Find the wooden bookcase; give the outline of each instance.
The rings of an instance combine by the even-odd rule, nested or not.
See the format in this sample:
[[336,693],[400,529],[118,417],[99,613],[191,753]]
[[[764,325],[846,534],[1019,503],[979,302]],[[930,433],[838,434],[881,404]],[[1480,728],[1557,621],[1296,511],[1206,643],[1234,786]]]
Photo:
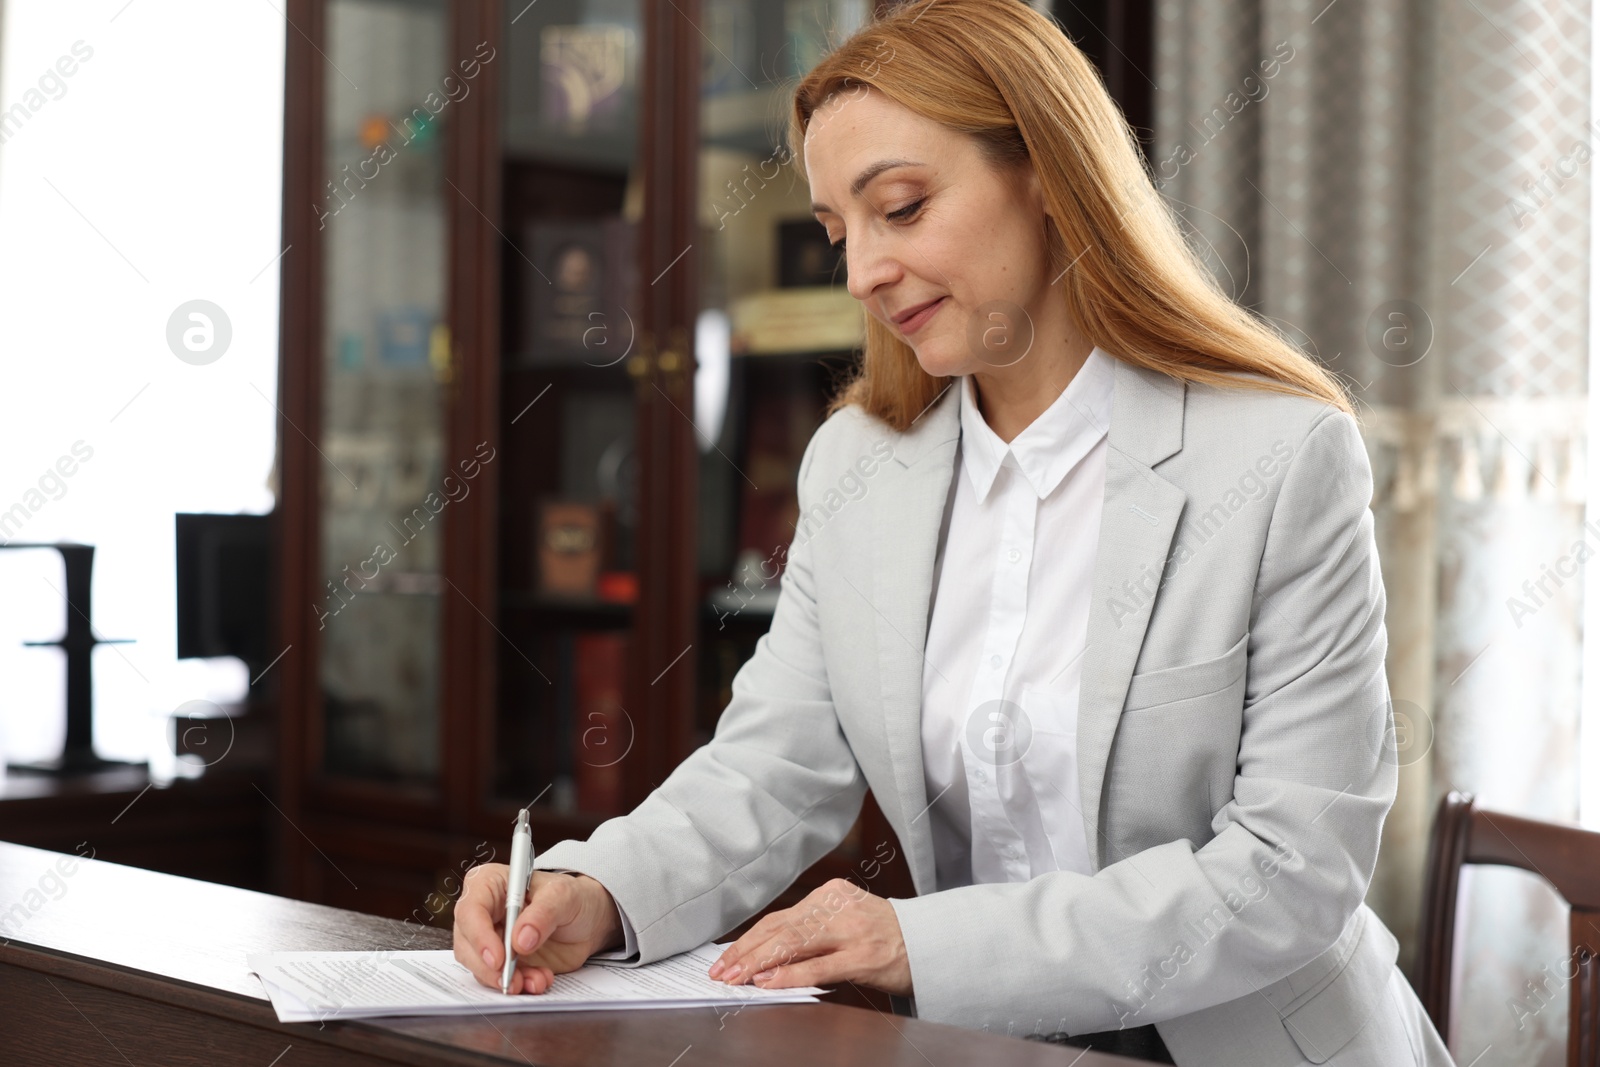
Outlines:
[[[751,654],[771,615],[756,599],[732,613],[714,602],[732,583],[746,513],[756,485],[745,468],[752,441],[789,440],[791,453],[761,452],[763,508],[793,491],[793,466],[850,351],[731,355],[714,341],[735,299],[777,284],[778,223],[807,218],[804,181],[775,183],[719,227],[719,184],[779,146],[786,90],[821,40],[822,20],[849,19],[867,0],[288,0],[280,421],[282,695],[277,888],[296,897],[443,925],[464,869],[503,852],[516,808],[536,800],[536,845],[587,835],[611,811],[632,809],[713,731],[733,672]],[[541,589],[540,512],[545,500],[600,501],[610,599],[564,600]],[[1137,126],[1147,126],[1148,16],[1103,4],[1075,8],[1068,30],[1114,60],[1107,77]],[[896,842],[870,797],[855,832],[774,903],[780,907]],[[603,315],[576,355],[551,331],[566,305],[542,302],[597,292]],[[873,880],[879,894],[912,893],[903,859]],[[697,368],[713,350],[722,381],[696,397]],[[604,667],[613,637],[626,641],[621,677]],[[623,710],[597,713],[596,677]],[[570,528],[548,543],[582,543]]]

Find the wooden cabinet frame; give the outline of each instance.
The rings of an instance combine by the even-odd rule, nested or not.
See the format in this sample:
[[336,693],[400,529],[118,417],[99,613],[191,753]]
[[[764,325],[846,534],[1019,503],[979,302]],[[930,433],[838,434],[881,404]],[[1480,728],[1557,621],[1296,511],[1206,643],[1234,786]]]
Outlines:
[[[362,827],[401,827],[441,844],[427,859],[436,863],[451,841],[504,837],[517,805],[489,798],[497,661],[504,640],[493,621],[497,612],[496,504],[502,467],[486,464],[477,490],[453,507],[443,530],[441,687],[437,742],[441,758],[437,788],[417,789],[324,776],[318,628],[310,606],[319,595],[319,502],[323,351],[323,247],[313,194],[323,181],[323,104],[328,75],[323,0],[288,0],[283,223],[287,252],[282,267],[279,457],[282,521],[280,606],[284,641],[293,648],[282,664],[281,764],[276,801],[289,826],[278,835],[284,891],[318,897],[317,842],[331,837],[347,850],[361,852]],[[699,49],[697,0],[675,0],[675,5],[642,4],[645,32],[641,94],[640,163],[648,177],[638,257],[654,284],[645,286],[635,370],[640,466],[639,601],[626,692],[638,732],[625,803],[636,806],[689,751],[695,679],[693,651],[696,621],[694,428],[679,412],[692,409],[693,355],[689,342],[697,297],[692,205],[696,173]],[[445,436],[447,464],[470,454],[480,441],[499,447],[500,67],[489,61],[447,125],[448,320],[453,358]],[[500,0],[452,3],[450,55],[466,55],[482,40],[500,48],[504,11]],[[541,837],[584,836],[595,820],[548,818]]]

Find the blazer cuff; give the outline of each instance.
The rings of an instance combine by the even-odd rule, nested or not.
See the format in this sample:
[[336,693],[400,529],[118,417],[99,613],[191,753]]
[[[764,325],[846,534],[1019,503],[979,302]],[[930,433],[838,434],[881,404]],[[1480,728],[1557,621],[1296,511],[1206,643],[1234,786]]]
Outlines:
[[[624,937],[624,947],[593,954],[590,960],[611,961],[634,964],[638,963],[638,952],[636,935],[633,925],[613,893],[613,899]],[[564,867],[543,867],[536,864],[534,869],[547,871],[552,873],[587,874],[586,872]],[[606,887],[609,894],[611,888]]]
[[958,1013],[963,993],[948,980],[951,970],[941,964],[966,948],[949,943],[948,933],[951,923],[960,921],[960,916],[944,913],[945,900],[940,899],[940,894],[929,894],[911,898],[888,898],[895,911],[911,972],[913,993],[907,1005],[909,1015],[920,1018],[943,1021]]
[[598,959],[624,961],[636,961],[638,954],[637,944],[635,932],[631,922],[619,904],[617,904],[618,918],[624,934],[624,946],[620,949],[615,949],[605,952],[596,954],[593,958]]

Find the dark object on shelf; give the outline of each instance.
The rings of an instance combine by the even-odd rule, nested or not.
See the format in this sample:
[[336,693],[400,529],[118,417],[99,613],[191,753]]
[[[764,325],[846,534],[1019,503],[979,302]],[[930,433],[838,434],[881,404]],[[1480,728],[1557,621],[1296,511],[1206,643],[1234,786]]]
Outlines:
[[778,222],[778,285],[783,288],[813,286],[845,286],[847,279],[844,253],[830,246],[825,229],[814,219],[784,221]]
[[[799,517],[796,484],[801,459],[809,440],[819,422],[812,395],[798,392],[784,393],[752,393],[749,399],[743,452],[740,465],[752,484],[743,488],[739,508],[737,543],[739,555],[751,552],[766,565],[760,567],[761,578],[774,581],[784,568],[789,544],[794,540]],[[736,560],[734,580],[743,579],[743,566]]]
[[603,239],[598,222],[578,221],[555,222],[541,221],[530,225],[526,245],[531,249],[535,271],[528,281],[532,290],[525,304],[530,316],[525,333],[530,340],[529,349],[539,357],[579,363],[586,354],[585,335],[593,323],[592,316],[603,313]]
[[94,634],[91,619],[91,586],[94,546],[72,543],[45,544],[13,543],[0,548],[51,548],[61,553],[65,571],[67,610],[66,634],[56,641],[25,643],[37,647],[59,647],[66,653],[66,733],[61,756],[55,759],[31,764],[8,764],[13,771],[61,776],[83,774],[111,767],[145,765],[103,759],[94,752],[93,741],[92,651],[99,644],[132,643],[125,640],[102,640]]
[[1476,807],[1474,794],[1451,791],[1440,801],[1430,835],[1417,966],[1417,995],[1441,1037],[1449,1038],[1460,873],[1463,865],[1484,864],[1520,868],[1538,875],[1569,904],[1569,950],[1563,975],[1569,984],[1568,1063],[1574,1065],[1600,1063],[1600,941],[1595,924],[1600,918],[1600,885],[1594,874],[1600,867],[1600,834],[1577,826],[1532,819]]
[[254,679],[280,651],[272,647],[272,620],[273,604],[272,515],[176,514],[177,657],[182,658],[233,656],[243,660]]
[[632,570],[638,514],[638,460],[634,447],[636,400],[630,386],[627,391],[569,388],[560,401],[559,478],[557,494],[566,499],[593,502],[601,509],[601,570]]
[[623,762],[634,741],[634,729],[622,703],[629,637],[625,632],[579,633],[573,638],[576,716],[573,743],[578,810],[607,816],[621,814],[623,801]]
[[500,593],[503,608],[519,616],[518,626],[530,623],[542,628],[560,630],[572,629],[611,629],[631,626],[634,618],[634,605],[605,599],[600,596],[593,598],[580,598],[549,596],[540,593],[506,589]]
[[530,290],[523,303],[527,317],[523,332],[528,344],[522,360],[535,366],[553,363],[585,364],[601,368],[619,365],[634,341],[638,294],[633,225],[615,216],[596,220],[541,220],[529,223],[524,245],[531,250],[533,269],[527,276]]
[[600,507],[591,503],[552,499],[541,502],[537,538],[539,592],[544,595],[585,598],[594,596],[603,548],[602,516]]

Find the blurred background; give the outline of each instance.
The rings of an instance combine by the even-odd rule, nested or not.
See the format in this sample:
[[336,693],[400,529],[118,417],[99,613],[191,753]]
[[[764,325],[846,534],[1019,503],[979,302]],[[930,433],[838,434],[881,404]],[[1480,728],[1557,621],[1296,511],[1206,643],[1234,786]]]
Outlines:
[[[714,729],[735,673],[770,622],[801,452],[860,342],[862,319],[782,140],[795,81],[890,0],[260,0],[0,0],[0,701],[0,837],[184,874],[444,925],[461,876],[532,802],[541,847],[632,808]],[[1534,864],[1465,869],[1445,974],[1424,950],[1430,838],[1440,798],[1459,789],[1493,812],[1600,830],[1596,609],[1590,399],[1594,144],[1592,7],[1489,0],[1137,0],[1127,3],[1034,0],[1095,63],[1140,141],[1156,183],[1228,291],[1341,376],[1356,399],[1374,473],[1401,787],[1369,900],[1401,940],[1401,964],[1415,984],[1447,989],[1450,1047],[1462,1064],[1564,1063],[1578,918]],[[881,855],[894,836],[870,800],[854,831],[773,906]],[[875,893],[911,893],[903,859],[876,875]]]

